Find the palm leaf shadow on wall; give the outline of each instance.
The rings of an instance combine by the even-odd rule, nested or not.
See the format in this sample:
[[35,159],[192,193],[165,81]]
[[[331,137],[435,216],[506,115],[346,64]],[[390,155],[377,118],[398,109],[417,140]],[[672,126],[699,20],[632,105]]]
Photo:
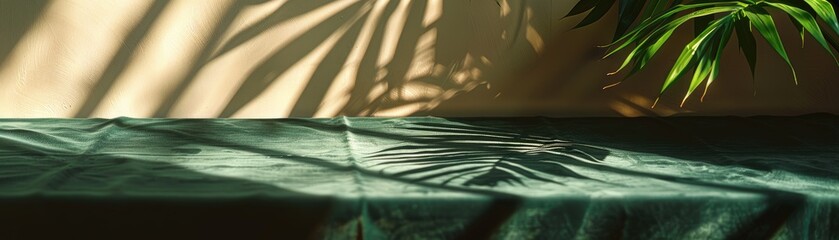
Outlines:
[[0,65],[5,64],[7,59],[14,49],[20,42],[29,28],[31,28],[41,14],[49,2],[45,0],[31,0],[29,1],[0,1],[0,16],[3,16],[4,21],[0,21],[0,50]]
[[[130,33],[121,40],[122,44],[88,94],[80,109],[76,112],[75,117],[90,117],[99,105],[104,101],[106,96],[111,90],[122,75],[132,63],[132,57],[147,37],[153,25],[159,21],[164,11],[172,5],[171,1],[157,0],[145,12],[140,21],[131,28]],[[202,49],[187,73],[178,83],[174,89],[163,99],[154,116],[161,117],[168,116],[173,106],[193,81],[199,71],[211,61],[210,55],[214,51],[214,46],[222,40],[223,35],[229,28],[235,19],[246,7],[266,2],[268,0],[244,0],[235,2],[232,6],[225,10],[223,15],[214,28],[210,37],[204,46],[198,46]],[[306,10],[312,9],[300,8]]]
[[[182,105],[194,98],[188,94],[193,88],[201,88],[213,81],[199,76],[213,63],[256,42],[263,44],[266,38],[281,37],[285,32],[276,30],[283,25],[310,17],[311,13],[334,7],[335,11],[314,22],[298,35],[264,48],[271,52],[250,62],[239,63],[245,70],[240,79],[229,79],[237,82],[218,106],[217,117],[232,117],[265,95],[277,93],[268,90],[284,79],[283,75],[298,70],[294,68],[321,51],[321,47],[329,45],[320,58],[314,61],[312,74],[293,79],[301,84],[299,95],[277,105],[288,105],[288,109],[279,106],[276,111],[287,111],[289,117],[311,117],[324,111],[329,115],[370,116],[381,110],[399,109],[405,107],[428,110],[457,93],[470,90],[491,80],[473,75],[489,76],[494,66],[505,65],[512,60],[501,57],[503,51],[519,42],[526,42],[521,29],[529,26],[525,12],[535,7],[528,1],[507,3],[513,12],[502,15],[494,12],[502,9],[494,3],[460,3],[453,1],[442,1],[432,4],[428,1],[379,1],[371,0],[341,3],[332,1],[291,1],[281,4],[261,18],[238,31],[236,23],[249,9],[271,1],[263,0],[238,1],[222,10],[217,20],[209,21],[212,26],[206,40],[192,47],[198,48],[183,69],[185,75],[176,77],[171,89],[157,89],[159,101],[148,117],[166,117],[179,116],[194,110]],[[124,79],[132,65],[140,64],[134,60],[145,42],[152,41],[150,31],[162,22],[163,13],[174,6],[169,1],[153,1],[137,22],[131,26],[116,52],[81,100],[72,116],[89,117],[103,115],[102,108]],[[331,101],[329,92],[335,85],[348,85],[339,102]],[[485,32],[473,32],[474,27],[508,22],[512,24]],[[471,43],[464,34],[496,39],[485,43]],[[463,11],[475,8],[479,16],[463,15]],[[218,95],[205,95],[198,98],[218,99]],[[428,15],[439,15],[436,20],[430,21]],[[470,75],[466,79],[458,78],[458,74]],[[418,58],[429,63],[417,64]],[[322,108],[329,104],[328,111]]]
[[[455,34],[470,28],[469,21],[458,15],[462,4],[443,0],[439,19],[427,25],[423,22],[429,11],[434,11],[426,1],[410,1],[403,12],[398,12],[401,2],[389,0],[377,13],[375,8],[376,1],[359,1],[343,8],[275,51],[253,68],[218,117],[231,117],[260,96],[285,73],[320,46],[337,36],[333,45],[319,62],[290,111],[289,117],[310,117],[315,115],[325,103],[327,93],[345,68],[354,68],[352,88],[346,93],[348,99],[337,113],[342,115],[359,116],[369,116],[380,109],[392,109],[414,104],[431,103],[441,100],[439,96],[404,96],[408,83],[420,83],[429,88],[446,91],[460,91],[473,86],[453,79],[451,72],[458,71],[467,57],[494,59],[492,50],[473,47]],[[263,34],[272,27],[283,23],[307,12],[294,9],[316,9],[326,4],[309,1],[301,6],[282,6],[273,13],[250,27],[238,33],[220,47],[220,51],[211,58],[218,58],[250,40]],[[412,76],[411,67],[417,55],[427,53],[419,50],[423,36],[433,31],[438,34],[431,49],[445,49],[445,51],[431,51],[436,62],[448,66],[449,76],[440,76],[443,80],[428,76]],[[390,61],[380,66],[387,43],[389,27],[398,14],[404,14],[404,23],[399,29]],[[522,13],[503,16],[487,14],[488,22],[498,21],[503,18],[521,17]],[[478,71],[485,72],[492,65],[478,61],[471,63]],[[352,59],[353,50],[366,47],[359,59]],[[525,9],[528,3],[519,3],[518,9]],[[507,42],[520,41],[511,37]],[[362,33],[367,26],[369,32]]]
[[414,181],[442,180],[443,185],[459,181],[466,186],[496,186],[502,183],[526,185],[522,178],[559,184],[564,184],[554,178],[569,178],[598,181],[582,175],[569,168],[567,165],[598,164],[609,155],[609,150],[590,145],[540,136],[478,126],[466,126],[438,123],[419,123],[405,129],[430,133],[445,133],[417,137],[410,140],[407,145],[387,148],[365,157],[377,167],[382,167],[382,171],[392,168],[400,168],[390,176],[409,178]]
[[[347,40],[352,41],[348,36],[357,35],[362,23],[357,18],[361,16],[366,16],[369,10],[369,3],[357,2],[346,7],[311,28],[290,42],[284,47],[278,49],[254,68],[239,87],[234,95],[219,117],[230,117],[259,96],[284,73],[306,56],[312,52],[343,26],[351,22],[351,29],[341,37],[339,45]],[[233,36],[230,41],[222,45],[220,52],[212,58],[216,58],[232,50],[251,39],[256,37],[264,31],[295,17],[306,13],[307,11],[288,13],[289,9],[301,8],[306,9],[316,9],[319,5],[315,4],[309,7],[297,6],[282,6],[273,13],[252,26]],[[328,71],[337,73],[342,65],[331,65],[332,70]],[[334,55],[336,48],[333,47],[327,57],[341,57]],[[351,14],[355,20],[345,21],[343,17]],[[350,52],[339,54],[346,58]],[[332,77],[323,79],[332,81]],[[318,66],[319,71],[325,70]]]

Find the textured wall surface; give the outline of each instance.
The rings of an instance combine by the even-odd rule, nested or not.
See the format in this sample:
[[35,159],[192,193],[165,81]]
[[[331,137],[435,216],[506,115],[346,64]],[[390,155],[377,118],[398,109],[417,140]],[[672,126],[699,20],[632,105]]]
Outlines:
[[263,117],[396,116],[419,115],[454,116],[628,116],[684,114],[707,115],[784,115],[817,112],[839,113],[839,67],[809,38],[805,48],[798,48],[797,35],[789,22],[779,22],[788,49],[799,74],[800,85],[796,86],[786,65],[760,41],[757,79],[753,83],[745,61],[734,45],[727,49],[720,77],[702,104],[696,96],[679,108],[680,93],[666,94],[655,109],[649,108],[678,50],[678,44],[689,41],[691,27],[686,27],[653,62],[657,69],[650,69],[607,91],[600,88],[620,79],[604,75],[617,67],[619,58],[599,60],[605,50],[595,47],[609,42],[615,24],[607,19],[583,29],[570,29],[581,17],[563,18],[576,1],[552,0],[495,1],[491,0],[451,1],[438,0],[286,1],[248,0],[113,1],[103,0],[1,0],[0,5],[0,117]]

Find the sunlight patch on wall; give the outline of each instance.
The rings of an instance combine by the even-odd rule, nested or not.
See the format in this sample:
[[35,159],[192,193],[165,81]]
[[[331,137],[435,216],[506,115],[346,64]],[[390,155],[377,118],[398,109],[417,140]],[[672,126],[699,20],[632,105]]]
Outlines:
[[658,105],[654,108],[651,108],[653,100],[647,97],[637,94],[624,94],[617,100],[611,101],[609,104],[613,110],[623,116],[629,117],[652,116],[669,116],[681,112],[686,112],[668,106]]
[[[453,97],[506,75],[525,65],[527,60],[544,47],[543,27],[531,24],[544,17],[540,7],[531,7],[538,2],[497,1],[393,0],[334,1],[326,0],[296,1],[219,1],[210,3],[191,1],[166,1],[155,15],[147,16],[152,2],[138,1],[120,2],[64,0],[55,2],[62,8],[54,11],[67,17],[41,16],[50,19],[50,24],[39,23],[29,31],[39,33],[23,40],[25,48],[18,48],[0,71],[1,99],[10,104],[3,104],[0,113],[16,114],[21,111],[34,116],[70,116],[77,112],[80,116],[107,117],[261,117],[361,115],[406,115],[435,108]],[[127,47],[122,45],[127,36],[137,39]],[[103,71],[114,75],[102,84]],[[99,92],[91,101],[85,98],[88,92]],[[138,22],[147,22],[146,27],[137,29]],[[85,111],[79,111],[78,105],[85,105]],[[23,79],[16,82],[4,79]],[[116,54],[120,60],[112,62]],[[42,59],[56,59],[52,63]]]
[[187,73],[199,52],[204,41],[213,30],[214,24],[205,24],[209,22],[218,22],[223,9],[229,7],[230,1],[225,4],[197,5],[186,1],[175,1],[165,10],[153,26],[130,61],[130,64],[105,97],[103,103],[93,111],[93,116],[102,117],[134,116],[151,117],[167,95]]
[[400,1],[399,4],[391,17],[387,20],[387,24],[385,30],[378,62],[377,67],[382,68],[392,61],[396,53],[396,48],[406,23],[410,9],[411,1]]
[[268,89],[240,110],[231,116],[238,117],[245,116],[259,118],[270,118],[278,115],[283,116],[288,116],[298,102],[306,86],[312,81],[319,81],[323,79],[313,79],[315,71],[324,60],[327,55],[350,29],[354,25],[364,17],[372,10],[373,6],[372,2],[367,2],[359,11],[355,13],[342,24],[338,30],[333,33],[314,50],[309,54],[304,57],[283,73],[269,85]]
[[150,3],[141,1],[51,1],[43,13],[25,34],[4,65],[0,67],[0,115],[11,117],[72,117],[85,98],[87,93],[110,60],[121,43],[112,39],[122,39],[145,10],[149,7]]
[[[385,13],[389,1],[376,1],[374,6],[365,22],[363,27],[356,39],[357,43],[347,59],[347,62],[328,89],[322,101],[318,105],[314,117],[330,117],[340,115],[341,111],[348,103],[351,97],[353,88],[360,79],[356,79],[359,73],[363,59],[370,48],[379,46],[371,46],[377,25],[382,21],[382,17]],[[376,79],[381,79],[385,75],[381,75]]]
[[[224,39],[224,44],[219,45],[216,51],[225,50],[232,53],[231,49],[219,49],[226,45],[236,37],[248,31],[247,33],[256,35],[244,42],[242,46],[247,47],[260,47],[269,46],[272,48],[266,49],[259,49],[263,52],[272,52],[284,48],[291,42],[311,30],[316,26],[331,18],[338,16],[341,11],[345,10],[355,3],[354,1],[332,1],[324,4],[310,11],[308,11],[296,16],[287,16],[289,18],[271,25],[263,26],[267,23],[273,23],[272,18],[280,18],[288,14],[278,14],[276,13],[286,12],[282,8],[288,6],[287,1],[277,1],[277,4],[265,6],[260,6],[251,8],[241,14],[234,24],[235,27],[228,31]],[[274,10],[270,13],[266,10]],[[275,17],[270,14],[277,14]],[[261,27],[265,29],[258,29]]]
[[427,8],[424,15],[423,20],[423,26],[427,28],[438,21],[442,17],[443,11],[443,0],[427,0]]
[[636,110],[637,106],[634,106],[626,103],[622,101],[612,101],[610,104],[611,108],[622,116],[629,117],[636,117],[647,116],[647,114],[637,109]]
[[[527,24],[526,29],[526,38],[527,40],[533,48],[535,52],[541,54],[544,48],[544,41],[539,33],[532,24]],[[526,22],[528,23],[534,20],[534,15],[532,9],[528,7],[526,10]]]
[[500,10],[499,13],[501,17],[505,17],[509,15],[511,13],[512,9],[509,4],[508,0],[499,0],[497,1],[500,6]]
[[[450,66],[448,74],[442,74],[445,67],[434,65],[433,61],[421,64],[411,63],[418,66],[413,73],[414,75],[405,80],[405,84],[394,89],[386,95],[384,107],[370,114],[377,116],[406,116],[420,111],[424,111],[433,109],[443,102],[455,96],[459,93],[472,90],[481,84],[486,84],[481,79],[481,70],[475,66],[475,59],[471,54],[467,54],[464,60],[460,63]],[[430,77],[438,77],[450,82],[445,84],[433,83],[422,80]],[[420,58],[419,60],[429,60]]]
[[[316,7],[299,15],[288,14],[289,11],[295,11],[299,9],[284,9],[284,7],[302,7],[292,5],[287,1],[276,1],[246,8],[236,18],[218,46],[214,46],[214,58],[201,69],[196,76],[200,81],[188,87],[182,100],[175,106],[171,116],[189,117],[212,116],[219,116],[246,82],[251,81],[275,82],[285,79],[309,76],[312,74],[288,73],[301,66],[294,65],[312,53],[305,49],[288,45],[307,41],[303,37],[313,31],[325,31],[312,29],[328,21],[340,20],[341,14],[353,5],[354,1],[326,1],[322,6],[311,0],[311,5]],[[246,89],[240,94],[253,95],[254,100],[266,94],[265,87],[250,90]],[[274,72],[289,74],[285,76],[278,76],[267,79],[258,74],[269,68]],[[277,102],[260,107],[267,110],[266,114],[279,114],[275,109]],[[296,98],[283,98],[284,101],[292,101]],[[289,17],[284,21],[277,21],[283,17]],[[318,34],[335,34],[330,31]],[[317,64],[310,64],[306,66],[317,66]],[[294,103],[281,102],[286,105]],[[301,79],[292,81],[299,83]],[[230,49],[224,47],[235,46]],[[299,56],[300,60],[292,56]]]
[[411,62],[412,69],[403,80],[406,81],[423,77],[428,76],[434,73],[434,68],[436,64],[436,58],[435,60],[436,53],[437,29],[429,29],[418,38],[416,46],[414,58]]
[[367,113],[370,115],[378,117],[389,117],[408,116],[416,112],[425,108],[427,103],[407,103],[409,104],[404,104],[396,106],[396,107],[381,109],[373,113]]
[[686,111],[659,103],[655,108],[650,108],[653,104],[654,100],[649,97],[637,94],[626,94],[623,98],[630,102],[639,107],[647,108],[654,112],[659,116],[669,116],[681,112],[686,112]]

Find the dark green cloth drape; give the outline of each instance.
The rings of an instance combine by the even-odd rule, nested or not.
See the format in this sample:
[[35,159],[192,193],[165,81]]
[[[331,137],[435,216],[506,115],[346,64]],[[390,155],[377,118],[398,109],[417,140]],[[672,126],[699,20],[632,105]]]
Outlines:
[[53,234],[146,237],[166,232],[168,236],[276,236],[342,239],[418,238],[583,239],[621,238],[630,239],[724,239],[728,238],[839,239],[839,117],[831,115],[809,115],[796,117],[578,118],[362,118],[241,120],[229,119],[0,119],[0,238],[36,236]]

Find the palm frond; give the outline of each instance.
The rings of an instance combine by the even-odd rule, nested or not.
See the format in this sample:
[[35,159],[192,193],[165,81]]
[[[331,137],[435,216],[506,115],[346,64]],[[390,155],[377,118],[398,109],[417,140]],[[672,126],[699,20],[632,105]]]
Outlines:
[[[778,0],[700,0],[684,1],[674,0],[648,1],[620,0],[619,23],[614,42],[606,46],[613,48],[604,57],[609,57],[624,50],[630,51],[616,71],[608,74],[612,75],[632,66],[625,79],[644,69],[647,65],[678,28],[689,22],[694,22],[695,39],[687,43],[668,74],[659,92],[659,98],[676,82],[693,70],[688,87],[682,101],[682,106],[695,90],[704,82],[705,88],[703,99],[709,87],[719,74],[721,56],[733,32],[737,33],[737,43],[748,61],[753,77],[756,64],[756,49],[753,30],[766,41],[769,45],[789,66],[795,83],[798,83],[797,75],[780,36],[775,17],[768,12],[777,11],[788,16],[801,34],[803,43],[805,33],[809,35],[832,56],[839,65],[834,50],[839,50],[839,43],[828,33],[839,34],[839,24],[833,4],[827,0],[784,1]],[[599,12],[609,1],[580,1],[568,15],[576,15],[592,11],[577,27],[590,24],[591,19],[603,17]]]

